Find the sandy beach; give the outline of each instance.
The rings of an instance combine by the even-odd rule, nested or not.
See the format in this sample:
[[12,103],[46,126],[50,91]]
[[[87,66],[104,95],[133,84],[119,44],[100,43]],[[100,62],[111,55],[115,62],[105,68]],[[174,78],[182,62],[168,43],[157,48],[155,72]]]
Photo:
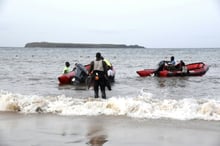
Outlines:
[[204,121],[196,120],[186,121],[170,120],[134,119],[125,117],[103,116],[62,116],[50,114],[22,114],[10,112],[0,112],[0,146],[62,146],[69,145],[82,146],[86,145],[97,146],[125,146],[129,145],[142,146],[150,145],[165,146],[184,146],[188,145],[199,146],[220,146],[220,123],[213,121]]
[[[74,0],[0,0],[0,128],[0,146],[220,146],[220,28],[220,0],[203,0],[169,1],[159,0],[153,1],[142,0],[138,1],[130,0],[101,0],[84,1]],[[100,84],[97,95],[96,83]],[[101,80],[103,74],[106,78]]]

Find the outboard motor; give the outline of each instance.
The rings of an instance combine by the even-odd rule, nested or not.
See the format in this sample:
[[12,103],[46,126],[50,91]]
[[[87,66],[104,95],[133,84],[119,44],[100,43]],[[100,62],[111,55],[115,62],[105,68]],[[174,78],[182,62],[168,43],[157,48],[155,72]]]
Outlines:
[[78,83],[84,83],[85,82],[87,77],[88,77],[88,74],[86,68],[81,64],[76,64],[75,74],[74,78],[75,76],[75,82]]
[[158,68],[163,67],[164,66],[166,61],[163,60],[158,63]]
[[163,60],[158,63],[158,68],[156,69],[154,74],[157,76],[159,76],[159,72],[163,70],[165,65],[165,61]]

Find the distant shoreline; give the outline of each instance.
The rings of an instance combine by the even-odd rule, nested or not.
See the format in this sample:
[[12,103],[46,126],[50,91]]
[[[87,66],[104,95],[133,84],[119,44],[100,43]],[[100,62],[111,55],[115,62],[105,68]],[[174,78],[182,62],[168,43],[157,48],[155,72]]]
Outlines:
[[144,46],[134,45],[117,44],[100,44],[84,43],[59,43],[43,42],[30,42],[32,43],[28,43],[23,47],[28,48],[42,47],[45,48],[145,48]]

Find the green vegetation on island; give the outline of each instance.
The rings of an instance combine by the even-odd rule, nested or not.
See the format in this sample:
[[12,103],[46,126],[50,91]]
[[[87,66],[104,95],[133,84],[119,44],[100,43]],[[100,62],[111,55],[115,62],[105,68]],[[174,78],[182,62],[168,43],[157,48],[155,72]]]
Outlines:
[[99,44],[83,43],[59,43],[43,42],[30,42],[32,43],[28,43],[24,46],[28,48],[32,48],[34,47],[51,48],[145,48],[145,47],[137,45],[133,45],[117,44]]

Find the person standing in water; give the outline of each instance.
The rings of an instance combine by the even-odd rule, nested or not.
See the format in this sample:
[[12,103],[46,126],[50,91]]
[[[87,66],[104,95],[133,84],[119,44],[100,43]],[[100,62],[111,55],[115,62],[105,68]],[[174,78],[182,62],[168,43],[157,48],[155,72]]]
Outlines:
[[106,83],[107,71],[107,65],[102,59],[101,53],[99,52],[97,52],[96,55],[96,60],[95,60],[91,62],[91,66],[89,71],[89,74],[93,75],[92,76],[92,80],[94,80],[94,97],[97,98],[99,97],[99,88],[100,86],[102,98],[105,99],[106,99],[105,87]]

